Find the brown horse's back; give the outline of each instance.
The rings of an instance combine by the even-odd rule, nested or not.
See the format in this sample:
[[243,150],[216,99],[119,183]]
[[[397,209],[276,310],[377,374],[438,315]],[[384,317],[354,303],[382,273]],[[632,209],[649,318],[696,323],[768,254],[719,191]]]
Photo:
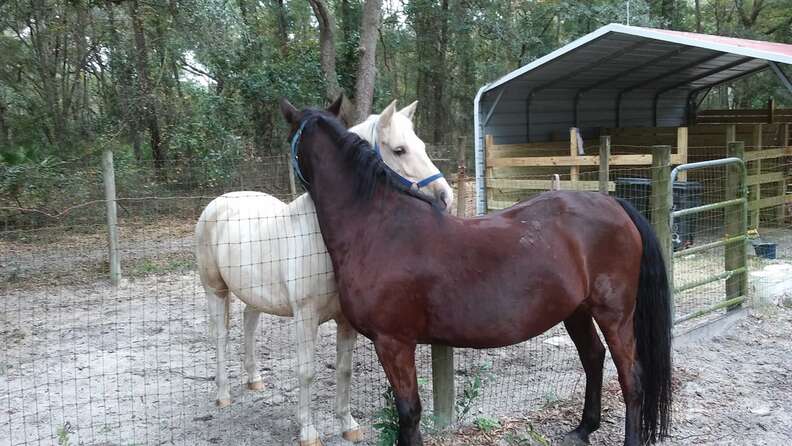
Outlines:
[[[339,277],[352,278],[341,285],[355,295],[361,293],[379,298],[354,303],[347,308],[358,328],[365,335],[369,325],[396,337],[414,337],[417,343],[443,343],[460,347],[484,348],[510,345],[540,334],[566,318],[582,305],[596,305],[613,295],[624,295],[623,288],[636,290],[641,252],[640,237],[626,214],[615,200],[597,193],[552,192],[543,194],[505,210],[482,217],[466,219],[428,217],[414,223],[412,241],[398,245],[399,252],[368,249],[369,254],[361,257],[368,266],[379,263],[389,265],[376,271],[379,278],[374,289],[356,289],[354,275],[341,273]],[[394,258],[420,259],[408,264],[397,262]],[[376,259],[371,252],[384,254],[390,259]]]

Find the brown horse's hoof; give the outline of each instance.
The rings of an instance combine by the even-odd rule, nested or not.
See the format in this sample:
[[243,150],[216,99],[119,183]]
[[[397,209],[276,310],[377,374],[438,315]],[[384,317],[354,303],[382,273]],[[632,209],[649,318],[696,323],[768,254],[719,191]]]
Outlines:
[[248,382],[247,384],[247,388],[252,391],[260,391],[264,389],[264,384],[262,380],[257,380],[259,381]]
[[216,406],[219,408],[223,408],[228,406],[231,404],[231,400],[229,399],[219,399],[217,400],[216,401]]
[[321,439],[317,438],[318,439],[303,441],[299,441],[299,446],[323,446]]
[[353,430],[342,432],[342,438],[350,442],[355,443],[361,442],[363,439],[363,433],[361,429],[357,429]]
[[562,446],[582,446],[589,445],[588,439],[584,439],[579,436],[575,431],[566,434],[563,439],[561,443]]

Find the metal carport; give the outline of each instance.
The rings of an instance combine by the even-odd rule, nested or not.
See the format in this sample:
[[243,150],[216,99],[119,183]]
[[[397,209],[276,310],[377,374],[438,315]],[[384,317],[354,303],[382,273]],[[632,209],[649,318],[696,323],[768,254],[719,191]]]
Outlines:
[[479,89],[474,101],[474,118],[477,208],[479,215],[486,210],[484,183],[485,160],[483,135],[492,135],[497,144],[506,144],[547,141],[568,131],[569,127],[578,127],[583,131],[603,127],[672,127],[684,125],[695,111],[698,98],[711,87],[768,69],[772,69],[784,85],[792,92],[792,83],[778,64],[792,64],[792,45],[674,31],[609,24]]

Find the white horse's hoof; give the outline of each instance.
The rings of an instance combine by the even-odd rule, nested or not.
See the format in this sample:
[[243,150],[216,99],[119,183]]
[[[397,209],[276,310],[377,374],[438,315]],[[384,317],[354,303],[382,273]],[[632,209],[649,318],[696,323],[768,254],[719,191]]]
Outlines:
[[216,406],[219,408],[223,408],[228,406],[231,404],[231,400],[229,399],[219,399],[217,400],[216,401]]
[[299,446],[323,446],[321,439],[317,438],[318,439],[308,440],[300,440],[299,442]]
[[264,390],[265,386],[262,380],[256,380],[258,381],[248,382],[247,384],[247,388],[252,391],[259,391]]
[[363,441],[363,434],[362,430],[358,428],[353,430],[343,432],[342,437],[343,439],[353,443],[357,443]]

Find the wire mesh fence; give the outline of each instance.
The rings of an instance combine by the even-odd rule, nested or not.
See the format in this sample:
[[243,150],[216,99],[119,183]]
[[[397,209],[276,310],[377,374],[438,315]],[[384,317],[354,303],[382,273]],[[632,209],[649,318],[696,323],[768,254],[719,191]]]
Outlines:
[[[267,295],[276,302],[249,302],[263,311],[256,332],[255,368],[246,367],[245,303],[233,298],[227,315],[213,325],[208,296],[197,271],[195,225],[206,206],[222,193],[245,190],[264,192],[288,204],[296,197],[289,180],[289,165],[284,156],[204,163],[172,162],[159,173],[151,166],[129,160],[116,160],[119,246],[124,281],[116,288],[107,283],[108,243],[100,166],[73,163],[40,169],[41,179],[28,171],[25,184],[38,184],[37,188],[21,189],[3,205],[0,238],[0,308],[0,444],[295,444],[301,435],[297,412],[307,359],[298,353],[307,341],[298,330],[333,318],[318,311],[290,318],[286,300],[318,281],[320,298],[332,281],[324,255],[315,242],[319,234],[310,224],[311,211],[257,210],[260,196],[248,193],[226,198],[225,207],[247,212],[245,218],[227,216],[208,220],[226,224],[218,237],[246,231],[248,238],[207,244],[229,248],[224,271],[239,276],[232,295]],[[457,411],[466,423],[477,417],[521,413],[576,393],[582,388],[583,373],[573,345],[560,326],[533,340],[500,350],[455,350]],[[318,326],[310,406],[315,428],[327,444],[341,444],[340,433],[348,427],[336,417],[337,369],[337,324],[331,320]],[[376,444],[377,431],[371,427],[382,418],[387,383],[370,342],[359,335],[352,351],[351,414],[366,431],[365,444]],[[789,206],[781,205],[785,217],[778,219],[778,210],[762,210],[761,238],[776,243],[776,260],[750,256],[751,271],[792,259]],[[703,213],[677,224],[678,251],[723,238],[723,210]],[[649,210],[651,183],[633,181],[653,177],[650,168],[610,169],[609,191]],[[723,248],[675,260],[675,286],[723,272]],[[722,280],[678,294],[675,304],[678,316],[724,299]],[[722,199],[724,172],[712,168],[687,178],[701,187],[684,189],[703,205]],[[417,362],[424,414],[432,413],[430,346],[419,346]],[[217,409],[218,333],[228,324],[224,369],[228,376],[230,405]],[[474,214],[472,181],[464,182],[467,215]],[[301,276],[288,276],[282,264],[308,263]],[[444,172],[453,171],[456,161],[447,148],[445,158]],[[598,180],[596,171],[579,172],[579,182]],[[506,191],[515,201],[539,191]],[[265,244],[274,244],[282,255],[266,258]],[[552,177],[544,172],[517,178],[546,180]],[[247,390],[258,372],[263,389]],[[774,169],[788,173],[790,164],[782,161]],[[568,172],[560,176],[565,185],[574,185]],[[233,250],[234,244],[259,249]]]

